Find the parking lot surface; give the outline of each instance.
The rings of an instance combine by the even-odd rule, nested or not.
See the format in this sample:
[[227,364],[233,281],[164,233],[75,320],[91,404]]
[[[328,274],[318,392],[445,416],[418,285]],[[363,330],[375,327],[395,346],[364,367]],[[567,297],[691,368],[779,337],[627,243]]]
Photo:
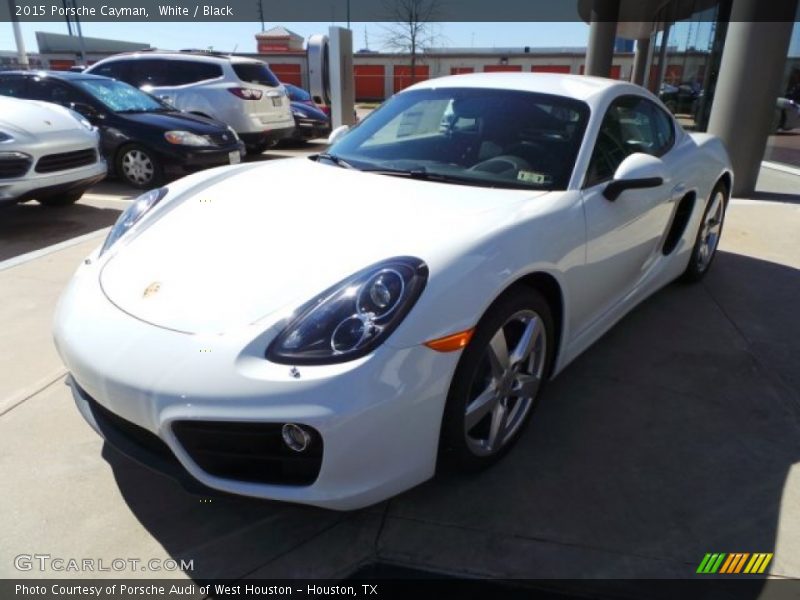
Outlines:
[[[177,484],[134,463],[105,445],[77,413],[49,335],[56,297],[81,259],[100,243],[104,232],[135,193],[112,182],[99,185],[76,206],[53,211],[34,205],[15,207],[0,218],[0,326],[5,340],[0,350],[0,468],[4,483],[0,503],[4,524],[0,554],[0,577],[87,576],[174,577],[343,577],[374,560],[459,575],[513,578],[690,578],[706,552],[775,552],[770,571],[773,577],[800,577],[800,319],[796,319],[800,272],[800,178],[765,169],[754,198],[732,200],[716,264],[700,286],[670,285],[637,308],[550,384],[519,446],[494,468],[471,476],[440,477],[372,508],[345,513],[226,496],[200,497],[185,493]],[[13,557],[22,553],[72,557],[193,560],[193,569],[183,572],[46,573],[15,570]],[[313,145],[287,154],[315,151]],[[270,152],[265,160],[287,153]]]

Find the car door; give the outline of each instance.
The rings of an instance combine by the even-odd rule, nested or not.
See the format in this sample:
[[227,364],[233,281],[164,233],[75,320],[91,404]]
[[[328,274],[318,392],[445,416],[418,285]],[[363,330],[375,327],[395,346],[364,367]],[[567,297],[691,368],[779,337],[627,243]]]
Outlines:
[[675,182],[668,178],[658,187],[626,190],[614,201],[610,201],[602,194],[621,162],[630,155],[638,151],[660,157],[665,163],[667,174],[675,158],[669,154],[675,139],[674,121],[650,99],[635,95],[625,95],[614,100],[605,114],[594,145],[582,192],[587,233],[585,304],[593,308],[590,323],[624,301],[647,275],[657,261],[662,241],[673,211]]

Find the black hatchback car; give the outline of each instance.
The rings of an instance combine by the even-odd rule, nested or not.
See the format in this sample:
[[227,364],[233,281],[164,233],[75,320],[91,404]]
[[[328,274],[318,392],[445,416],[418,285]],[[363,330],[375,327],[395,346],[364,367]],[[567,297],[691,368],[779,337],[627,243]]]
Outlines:
[[158,186],[166,179],[207,167],[239,163],[244,154],[244,146],[232,129],[219,121],[179,111],[148,94],[128,84],[105,77],[73,72],[31,71],[0,72],[0,94],[55,103],[71,108],[81,114],[100,130],[102,151],[109,165],[109,170],[134,187],[146,189]]

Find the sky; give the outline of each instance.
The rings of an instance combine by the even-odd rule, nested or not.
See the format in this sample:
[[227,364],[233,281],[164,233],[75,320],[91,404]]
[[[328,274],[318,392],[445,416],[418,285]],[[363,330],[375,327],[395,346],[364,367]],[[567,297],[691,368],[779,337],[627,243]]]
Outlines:
[[[219,51],[256,52],[255,34],[260,30],[260,23],[249,22],[191,23],[125,22],[103,23],[82,23],[83,35],[91,37],[99,37],[147,43],[164,49],[209,48]],[[435,23],[435,47],[470,47],[562,47],[586,46],[589,26],[581,22],[553,23],[479,23],[475,22],[457,23]],[[711,31],[711,23],[678,23],[670,37],[670,44],[684,48],[687,44],[702,48],[706,47]],[[374,23],[352,23],[355,49],[365,48],[365,33],[369,49],[385,50],[386,24]],[[67,33],[65,22],[48,23],[21,23],[26,48],[30,52],[37,52],[35,31]],[[325,33],[332,23],[345,27],[346,23],[316,22],[279,23],[307,38],[314,33]],[[15,50],[14,41],[10,23],[0,23],[0,50]],[[800,56],[800,26],[796,22],[788,55]],[[264,23],[267,29],[278,23]]]
[[[146,43],[166,49],[195,48],[206,48],[210,46],[219,51],[256,52],[255,34],[261,29],[260,23],[224,23],[148,23],[85,23],[81,23],[84,36],[108,38]],[[585,46],[588,38],[588,26],[582,23],[436,23],[437,46],[479,47],[508,46],[554,47],[563,46]],[[381,50],[386,36],[384,25],[377,23],[352,23],[355,50],[365,47],[365,28],[370,49]],[[33,52],[37,50],[35,31],[67,33],[65,22],[44,23],[20,23],[27,51]],[[306,38],[315,33],[326,33],[331,22],[300,22],[296,23],[265,23],[266,28],[280,24]],[[14,41],[10,23],[0,23],[0,50],[15,50]],[[341,26],[346,23],[334,23]]]

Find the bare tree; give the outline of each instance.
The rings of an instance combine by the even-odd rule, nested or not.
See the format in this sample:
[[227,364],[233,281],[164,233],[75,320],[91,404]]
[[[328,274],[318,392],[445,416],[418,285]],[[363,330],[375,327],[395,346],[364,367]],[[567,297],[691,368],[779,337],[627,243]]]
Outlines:
[[388,16],[392,24],[384,27],[386,34],[384,42],[385,46],[396,51],[407,52],[410,57],[410,72],[412,85],[416,80],[416,69],[419,52],[431,46],[436,38],[435,22],[441,0],[385,0]]

